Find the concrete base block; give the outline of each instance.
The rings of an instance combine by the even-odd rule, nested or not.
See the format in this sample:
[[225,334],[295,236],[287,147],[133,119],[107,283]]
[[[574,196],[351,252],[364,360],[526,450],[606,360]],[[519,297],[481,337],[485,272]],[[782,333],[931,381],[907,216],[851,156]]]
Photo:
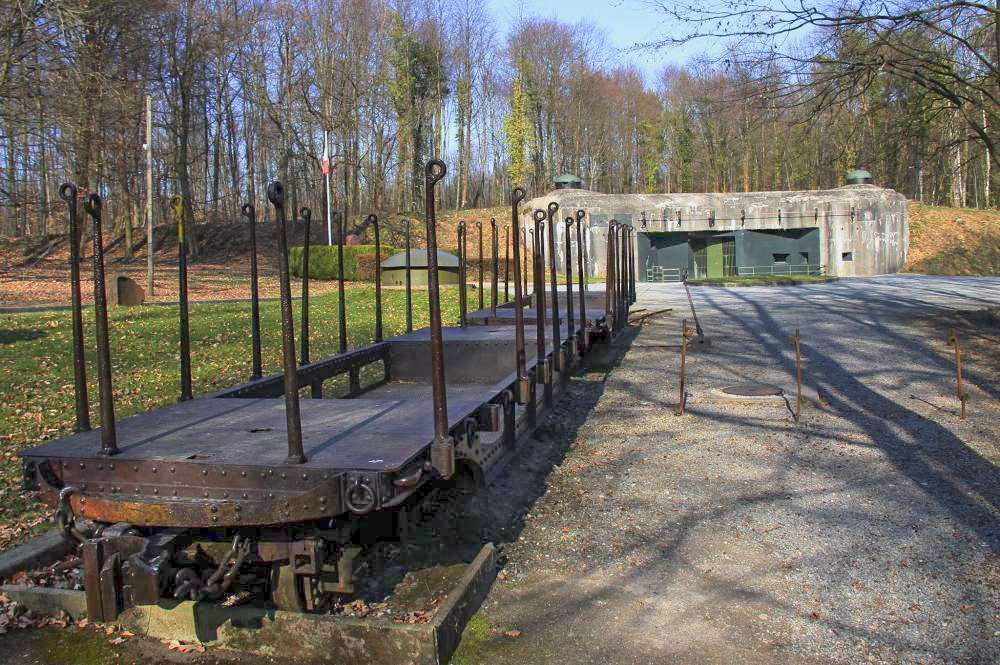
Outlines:
[[[172,639],[267,656],[295,657],[300,663],[335,663],[342,665],[384,663],[396,665],[439,665],[447,662],[459,642],[465,625],[478,608],[488,592],[496,573],[496,548],[490,543],[483,547],[428,623],[416,625],[397,623],[385,618],[364,618],[302,614],[252,606],[228,608],[215,604],[165,600],[158,604],[130,608],[119,616],[117,623],[134,633],[157,639]],[[38,614],[55,615],[63,610],[75,620],[87,616],[85,592],[34,586],[3,585],[0,592]],[[41,555],[58,549],[50,537],[44,536],[32,542]],[[29,565],[18,565],[18,570],[37,566],[37,560]]]
[[86,595],[84,591],[20,585],[0,585],[0,592],[37,614],[48,615],[57,615],[61,610],[66,612],[72,619],[76,620],[87,617]]
[[58,531],[50,531],[24,544],[0,554],[0,578],[11,578],[16,572],[42,567],[58,561],[71,552],[72,547]]
[[458,643],[465,625],[478,608],[489,589],[496,573],[496,550],[492,544],[486,544],[428,623],[415,625],[397,623],[384,618],[363,618],[302,614],[249,606],[226,608],[214,604],[185,601],[164,601],[159,604],[130,608],[120,615],[118,623],[134,633],[158,639],[173,639],[267,656],[294,656],[301,663],[336,663],[340,665],[383,663],[418,665],[439,665],[447,662]]

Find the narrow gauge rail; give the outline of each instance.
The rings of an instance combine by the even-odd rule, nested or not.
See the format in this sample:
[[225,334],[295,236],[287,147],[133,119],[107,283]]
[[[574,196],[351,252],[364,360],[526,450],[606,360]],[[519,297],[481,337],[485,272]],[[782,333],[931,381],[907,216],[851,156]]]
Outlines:
[[[352,593],[359,527],[365,518],[389,513],[399,531],[404,529],[408,510],[432,484],[464,474],[479,483],[486,482],[516,450],[522,434],[532,430],[596,335],[613,336],[623,325],[634,296],[628,251],[630,227],[614,225],[608,245],[609,273],[605,293],[586,293],[583,278],[574,297],[572,263],[567,256],[567,290],[545,299],[542,254],[533,257],[534,296],[521,291],[518,207],[526,193],[518,187],[512,194],[514,298],[501,304],[494,286],[489,307],[467,314],[463,305],[460,327],[442,327],[438,292],[434,186],[445,175],[445,165],[436,159],[426,164],[426,209],[430,327],[382,340],[380,284],[376,282],[376,342],[320,360],[308,361],[308,292],[304,288],[300,364],[296,360],[285,233],[284,195],[280,182],[267,189],[278,227],[284,372],[260,377],[258,316],[253,316],[253,377],[248,383],[189,400],[188,361],[182,352],[182,401],[116,422],[113,409],[101,239],[100,197],[91,194],[84,205],[94,224],[94,271],[102,428],[89,429],[80,325],[74,325],[74,357],[78,390],[76,434],[22,451],[25,482],[54,507],[65,536],[77,544],[82,557],[89,616],[111,621],[126,607],[156,602],[162,597],[213,599],[240,585],[250,569],[266,574],[271,601],[281,609],[308,611],[318,606],[324,593]],[[345,397],[324,397],[323,381],[348,373],[353,390]],[[71,228],[77,228],[77,188],[67,183],[60,191],[69,208]],[[542,224],[556,224],[554,203],[535,220],[539,238]],[[188,349],[186,303],[181,303],[181,349]],[[73,275],[74,321],[79,310],[79,276]],[[257,313],[256,262],[253,258],[252,310]],[[362,387],[362,371],[382,378]],[[255,213],[249,204],[242,209],[253,229]],[[309,389],[313,399],[299,400],[300,387]],[[464,266],[464,228],[459,231]],[[494,277],[498,247],[493,243]],[[308,247],[303,270],[308,280]]]

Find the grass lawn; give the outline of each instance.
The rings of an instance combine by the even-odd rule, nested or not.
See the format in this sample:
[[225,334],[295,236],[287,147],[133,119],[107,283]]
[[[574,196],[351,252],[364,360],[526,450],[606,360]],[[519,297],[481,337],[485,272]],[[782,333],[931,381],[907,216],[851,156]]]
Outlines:
[[[21,491],[20,449],[71,433],[74,420],[74,406],[70,311],[44,313],[0,314],[0,482],[0,551],[47,527],[50,510],[35,501],[31,493]],[[120,418],[176,401],[179,394],[178,317],[177,307],[111,308],[110,335],[116,415]],[[191,304],[190,314],[193,387],[196,397],[248,380],[251,370],[250,306],[246,304]],[[338,295],[335,291],[310,298],[310,356],[315,360],[335,354],[338,349]],[[350,349],[374,340],[374,287],[353,287],[345,291]],[[281,371],[279,302],[261,302],[262,354],[264,374]],[[85,342],[92,427],[100,426],[93,308],[85,308]],[[383,320],[385,338],[405,332],[405,291],[383,290]],[[457,324],[459,307],[457,288],[442,288],[442,320],[447,326]],[[428,326],[427,291],[413,291],[414,328]],[[467,294],[471,310],[479,299],[474,291]],[[299,300],[292,303],[296,321],[301,310]],[[296,322],[296,350],[300,349]],[[325,384],[336,391],[331,380]]]
[[744,286],[778,286],[837,281],[835,277],[819,275],[749,275],[745,276],[733,276],[713,278],[688,279],[688,284],[694,286],[727,286],[731,285]]

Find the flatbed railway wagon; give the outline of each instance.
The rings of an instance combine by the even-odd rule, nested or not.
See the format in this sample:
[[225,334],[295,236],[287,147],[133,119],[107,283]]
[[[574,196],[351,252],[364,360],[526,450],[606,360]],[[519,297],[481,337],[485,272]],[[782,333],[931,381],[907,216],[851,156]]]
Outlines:
[[[511,320],[470,325],[464,309],[459,327],[442,326],[438,288],[434,188],[445,173],[444,163],[433,159],[426,167],[426,209],[430,327],[381,340],[381,292],[376,283],[376,341],[314,362],[308,359],[308,289],[303,288],[301,354],[296,360],[282,186],[275,182],[267,189],[279,232],[283,372],[261,377],[255,258],[253,262],[254,378],[244,384],[194,399],[190,394],[184,250],[181,254],[181,401],[116,421],[112,396],[99,197],[91,195],[84,205],[94,224],[94,276],[101,428],[90,429],[84,370],[78,268],[73,271],[74,358],[77,382],[77,433],[22,451],[25,482],[54,507],[64,535],[75,543],[82,559],[89,617],[111,621],[126,608],[167,598],[213,599],[240,588],[264,588],[277,608],[307,612],[320,607],[326,594],[351,594],[355,586],[354,562],[361,552],[358,536],[368,519],[390,516],[395,530],[405,530],[408,512],[431,486],[463,476],[484,483],[516,452],[522,434],[532,429],[595,334],[612,335],[625,319],[633,291],[627,280],[608,279],[606,307],[579,307],[585,315],[559,314],[569,295],[552,289],[548,310],[532,303],[515,274],[514,299],[499,308],[512,313]],[[324,396],[324,381],[348,375],[350,388],[346,396]],[[78,227],[76,187],[63,185],[74,238]],[[544,291],[541,257],[534,256],[536,295]],[[512,222],[516,232],[523,189],[512,195]],[[79,245],[72,242],[71,259],[78,266]],[[308,283],[308,244],[304,264],[304,288]],[[244,206],[244,212],[254,224],[253,207]],[[628,246],[624,227],[618,247]],[[377,378],[362,386],[361,376]],[[521,259],[515,242],[514,264]]]

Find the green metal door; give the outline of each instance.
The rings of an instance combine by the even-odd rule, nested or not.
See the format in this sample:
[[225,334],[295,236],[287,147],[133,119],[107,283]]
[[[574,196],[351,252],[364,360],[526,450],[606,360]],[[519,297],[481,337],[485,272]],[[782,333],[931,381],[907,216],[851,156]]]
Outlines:
[[725,273],[724,268],[724,242],[720,239],[712,239],[708,244],[706,253],[707,273],[708,278],[723,277]]

